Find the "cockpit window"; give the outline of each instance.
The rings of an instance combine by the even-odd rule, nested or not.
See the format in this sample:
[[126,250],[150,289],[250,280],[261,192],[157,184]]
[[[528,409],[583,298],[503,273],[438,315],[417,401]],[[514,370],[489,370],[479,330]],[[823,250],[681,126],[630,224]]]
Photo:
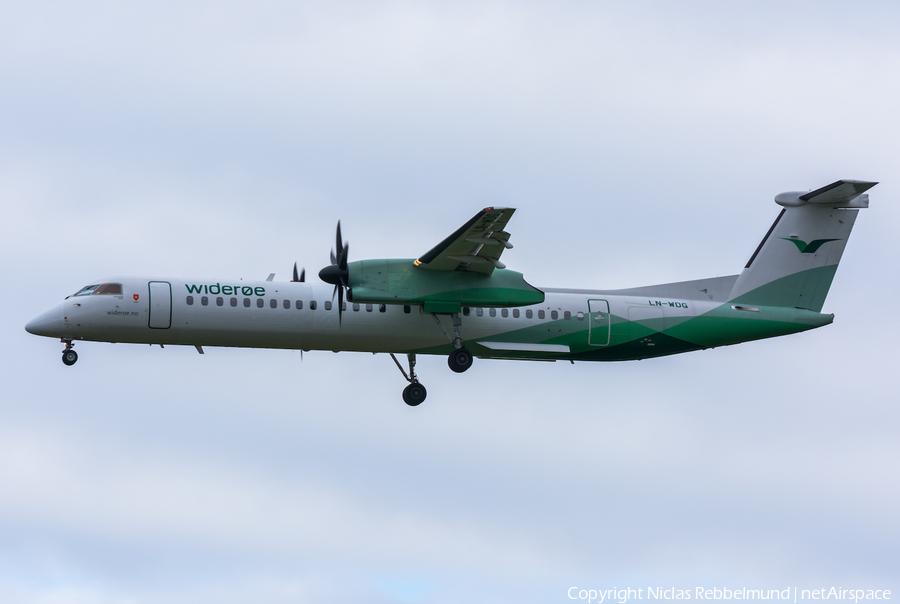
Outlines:
[[90,285],[86,286],[74,294],[74,296],[78,296],[91,295],[96,289],[100,287],[100,285]]
[[100,285],[98,289],[93,292],[94,295],[100,295],[104,294],[113,295],[122,295],[122,284],[116,283],[108,283],[106,284]]
[[105,284],[99,284],[86,286],[74,294],[74,296],[99,295],[122,295],[122,284],[118,283],[107,283]]

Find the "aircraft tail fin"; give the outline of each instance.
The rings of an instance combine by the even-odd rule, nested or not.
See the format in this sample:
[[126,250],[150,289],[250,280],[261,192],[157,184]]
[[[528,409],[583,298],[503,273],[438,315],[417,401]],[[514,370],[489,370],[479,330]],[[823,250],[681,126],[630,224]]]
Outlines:
[[859,210],[868,207],[868,195],[863,193],[878,183],[848,180],[842,180],[810,192],[791,192],[778,195],[775,200],[783,209],[739,276],[729,296],[729,301],[742,304],[799,308],[820,312],[831,284]]

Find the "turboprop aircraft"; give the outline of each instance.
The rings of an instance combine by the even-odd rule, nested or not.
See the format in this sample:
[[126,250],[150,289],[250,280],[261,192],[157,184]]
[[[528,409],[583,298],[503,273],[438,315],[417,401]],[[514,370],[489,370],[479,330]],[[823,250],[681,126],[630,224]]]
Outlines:
[[[878,183],[843,179],[814,191],[782,193],[774,198],[782,210],[739,275],[616,290],[536,288],[526,282],[522,274],[506,268],[499,257],[512,246],[506,227],[515,209],[487,207],[428,252],[416,259],[384,259],[349,261],[349,246],[342,239],[339,221],[330,265],[318,272],[325,285],[313,285],[294,269],[291,282],[260,281],[123,277],[102,280],[86,286],[26,325],[28,333],[62,339],[64,364],[74,365],[78,357],[72,346],[75,340],[193,346],[203,355],[203,347],[216,346],[389,353],[408,383],[402,400],[415,407],[427,397],[415,371],[416,354],[447,355],[450,369],[460,374],[470,367],[474,358],[557,361],[615,361],[644,359],[796,333],[832,323],[834,315],[820,312],[860,208],[869,207],[866,191]],[[401,353],[408,357],[408,373],[396,358]]]

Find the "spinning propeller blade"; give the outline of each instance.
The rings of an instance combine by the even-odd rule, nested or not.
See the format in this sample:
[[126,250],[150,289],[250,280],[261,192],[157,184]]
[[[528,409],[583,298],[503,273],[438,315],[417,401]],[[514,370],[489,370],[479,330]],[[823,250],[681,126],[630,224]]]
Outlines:
[[297,263],[295,261],[293,269],[293,277],[292,282],[305,282],[305,269],[304,267],[298,277],[297,267]]
[[339,325],[341,324],[344,299],[344,288],[349,286],[348,255],[349,257],[349,244],[343,242],[340,225],[340,221],[338,221],[336,232],[336,245],[337,255],[333,249],[330,254],[331,265],[325,267],[319,272],[319,276],[324,282],[335,285],[333,293],[332,301],[336,293],[338,296],[338,305]]

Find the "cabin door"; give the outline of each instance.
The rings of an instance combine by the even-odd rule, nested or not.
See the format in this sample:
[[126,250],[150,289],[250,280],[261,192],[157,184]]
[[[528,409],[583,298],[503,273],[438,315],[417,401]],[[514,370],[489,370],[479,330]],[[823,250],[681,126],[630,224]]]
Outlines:
[[594,299],[588,300],[589,310],[589,344],[595,346],[608,346],[610,339],[610,321],[609,306],[607,300],[601,300]]
[[171,286],[169,282],[150,281],[149,286],[149,328],[166,329],[171,326],[172,310],[172,297]]

